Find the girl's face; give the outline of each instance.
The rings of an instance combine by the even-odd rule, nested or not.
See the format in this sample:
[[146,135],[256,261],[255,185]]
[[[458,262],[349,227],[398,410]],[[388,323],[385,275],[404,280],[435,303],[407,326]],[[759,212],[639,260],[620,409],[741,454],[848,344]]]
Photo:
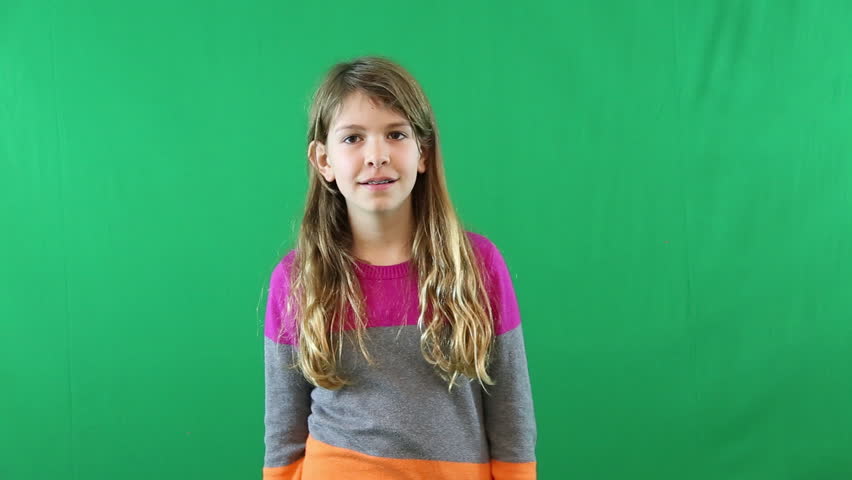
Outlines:
[[[361,91],[356,91],[345,98],[339,113],[330,126],[326,144],[312,141],[309,147],[309,158],[328,182],[336,180],[339,189],[345,198],[350,214],[360,216],[364,213],[393,213],[408,203],[418,174],[426,171],[425,158],[421,153],[412,127],[405,117],[381,106]],[[388,177],[396,181],[380,189],[369,188],[361,183],[375,177]]]

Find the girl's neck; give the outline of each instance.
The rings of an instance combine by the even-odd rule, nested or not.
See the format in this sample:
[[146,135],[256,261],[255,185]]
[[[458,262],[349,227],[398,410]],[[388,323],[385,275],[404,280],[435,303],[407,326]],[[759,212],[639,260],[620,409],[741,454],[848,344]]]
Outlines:
[[395,265],[410,260],[411,256],[411,242],[398,240],[394,241],[391,239],[380,239],[371,243],[355,242],[352,253],[357,259],[373,265]]
[[357,259],[373,265],[394,265],[410,260],[413,235],[413,227],[410,215],[402,218],[386,219],[381,222],[353,222],[350,218],[350,224],[352,229],[353,243],[352,253]]

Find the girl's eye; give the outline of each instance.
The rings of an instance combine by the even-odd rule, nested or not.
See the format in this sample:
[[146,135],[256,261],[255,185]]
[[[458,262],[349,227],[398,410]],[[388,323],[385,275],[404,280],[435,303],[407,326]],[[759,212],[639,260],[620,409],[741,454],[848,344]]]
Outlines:
[[[405,133],[397,131],[393,132],[392,131],[390,135],[398,134],[402,136],[398,139],[400,140],[407,137]],[[347,141],[347,139],[361,137],[358,135],[352,135],[344,138],[343,141],[345,143],[352,143]]]

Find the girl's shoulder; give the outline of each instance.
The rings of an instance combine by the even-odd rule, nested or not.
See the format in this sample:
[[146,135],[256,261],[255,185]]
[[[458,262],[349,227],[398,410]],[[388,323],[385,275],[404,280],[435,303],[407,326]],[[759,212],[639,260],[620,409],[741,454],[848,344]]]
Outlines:
[[295,344],[294,320],[287,308],[287,303],[290,287],[290,272],[295,256],[295,249],[289,251],[275,266],[270,276],[264,326],[265,335],[277,343]]
[[470,231],[465,231],[470,240],[474,250],[481,263],[485,266],[489,274],[493,275],[499,272],[504,266],[504,260],[497,245],[489,238],[486,235]]
[[491,256],[496,247],[490,239],[484,235],[476,232],[466,231],[466,233],[476,253],[486,262]]
[[495,333],[499,335],[512,330],[520,324],[520,313],[515,292],[511,273],[500,250],[495,243],[483,235],[471,232],[467,232],[480,259],[485,271],[485,286],[492,305],[496,309],[495,324]]

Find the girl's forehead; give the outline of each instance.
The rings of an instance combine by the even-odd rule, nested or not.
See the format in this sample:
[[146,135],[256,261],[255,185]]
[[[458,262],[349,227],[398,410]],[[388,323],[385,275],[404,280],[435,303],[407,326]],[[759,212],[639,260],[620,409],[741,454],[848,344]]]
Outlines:
[[383,105],[380,100],[366,95],[361,92],[354,92],[345,98],[342,102],[333,120],[333,130],[342,126],[358,126],[364,128],[368,128],[372,126],[382,127],[391,122],[401,122],[407,124],[409,123],[403,115]]

